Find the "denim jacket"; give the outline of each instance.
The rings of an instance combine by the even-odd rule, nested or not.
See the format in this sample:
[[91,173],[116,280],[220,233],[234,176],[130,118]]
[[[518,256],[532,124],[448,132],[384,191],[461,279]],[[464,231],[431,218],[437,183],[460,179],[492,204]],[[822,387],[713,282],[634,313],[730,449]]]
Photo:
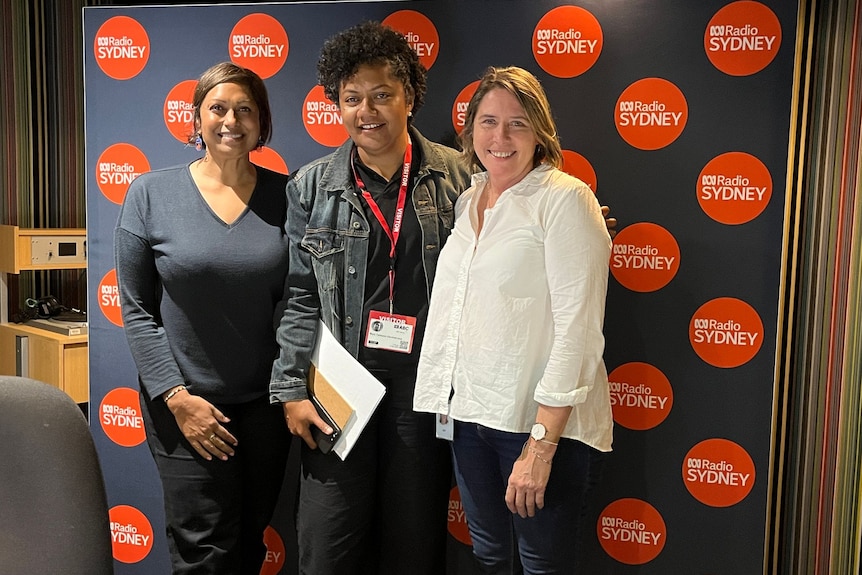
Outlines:
[[[287,185],[288,204],[289,268],[290,298],[275,334],[281,350],[273,366],[270,387],[270,400],[275,403],[307,398],[307,375],[320,318],[327,325],[335,337],[354,357],[358,357],[360,343],[370,223],[365,216],[353,181],[350,159],[353,141],[349,140],[333,153],[300,168]],[[421,162],[411,195],[425,245],[423,263],[429,299],[439,253],[454,224],[454,205],[458,195],[470,186],[470,172],[460,163],[456,150],[427,140],[412,126],[410,134],[413,145],[421,151]]]

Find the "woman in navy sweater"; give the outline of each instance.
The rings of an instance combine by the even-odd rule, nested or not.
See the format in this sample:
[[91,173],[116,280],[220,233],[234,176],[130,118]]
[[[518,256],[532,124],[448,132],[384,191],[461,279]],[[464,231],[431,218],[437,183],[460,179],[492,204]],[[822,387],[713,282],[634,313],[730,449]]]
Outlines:
[[266,89],[260,77],[250,70],[225,62],[202,73],[194,94],[195,130],[189,140],[205,153],[192,163],[143,174],[131,183],[115,231],[115,255],[125,332],[139,372],[142,411],[149,445],[163,483],[168,542],[174,573],[258,573],[265,557],[263,532],[269,523],[281,487],[290,441],[279,407],[268,402],[269,372],[277,350],[273,321],[283,297],[289,260],[285,227],[287,177],[251,164],[248,153],[269,141],[272,125]]

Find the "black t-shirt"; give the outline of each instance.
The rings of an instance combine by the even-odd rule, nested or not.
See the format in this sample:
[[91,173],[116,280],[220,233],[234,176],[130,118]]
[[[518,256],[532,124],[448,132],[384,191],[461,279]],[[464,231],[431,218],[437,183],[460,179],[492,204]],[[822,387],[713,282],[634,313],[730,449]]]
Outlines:
[[[382,379],[412,376],[418,363],[420,348],[428,313],[427,285],[422,261],[423,246],[421,230],[412,200],[412,192],[420,162],[418,147],[414,146],[410,179],[400,234],[396,246],[393,313],[417,318],[412,349],[410,354],[365,347],[364,343],[368,325],[369,311],[376,310],[388,313],[390,288],[389,278],[391,241],[365,199],[360,196],[366,217],[370,223],[370,230],[362,322],[362,340],[359,353],[359,361],[376,376]],[[393,224],[401,178],[400,170],[388,181],[361,163],[357,154],[354,164],[367,190],[378,205],[390,228]]]

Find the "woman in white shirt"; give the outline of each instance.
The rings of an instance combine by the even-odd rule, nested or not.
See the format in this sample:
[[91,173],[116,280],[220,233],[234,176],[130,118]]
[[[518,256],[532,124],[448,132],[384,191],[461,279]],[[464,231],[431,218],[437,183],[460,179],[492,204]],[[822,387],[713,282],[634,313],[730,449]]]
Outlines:
[[537,79],[522,68],[489,68],[469,104],[460,142],[465,160],[484,169],[457,202],[455,229],[440,254],[414,396],[414,409],[454,420],[453,452],[458,483],[477,560],[487,573],[508,573],[519,556],[525,573],[573,573],[577,559],[576,538],[590,486],[596,480],[604,453],[611,450],[613,424],[606,370],[602,358],[604,343],[602,331],[611,241],[597,200],[587,184],[561,171],[562,153],[547,98]]

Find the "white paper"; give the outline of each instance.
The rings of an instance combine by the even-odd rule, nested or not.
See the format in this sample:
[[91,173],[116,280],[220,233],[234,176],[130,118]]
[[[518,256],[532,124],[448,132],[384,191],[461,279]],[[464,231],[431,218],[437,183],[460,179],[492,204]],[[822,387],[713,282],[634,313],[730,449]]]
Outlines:
[[316,369],[345,400],[355,410],[342,432],[342,437],[336,443],[332,450],[344,461],[373,414],[385,393],[385,387],[373,376],[338,342],[324,323],[320,321],[314,350],[311,360]]

